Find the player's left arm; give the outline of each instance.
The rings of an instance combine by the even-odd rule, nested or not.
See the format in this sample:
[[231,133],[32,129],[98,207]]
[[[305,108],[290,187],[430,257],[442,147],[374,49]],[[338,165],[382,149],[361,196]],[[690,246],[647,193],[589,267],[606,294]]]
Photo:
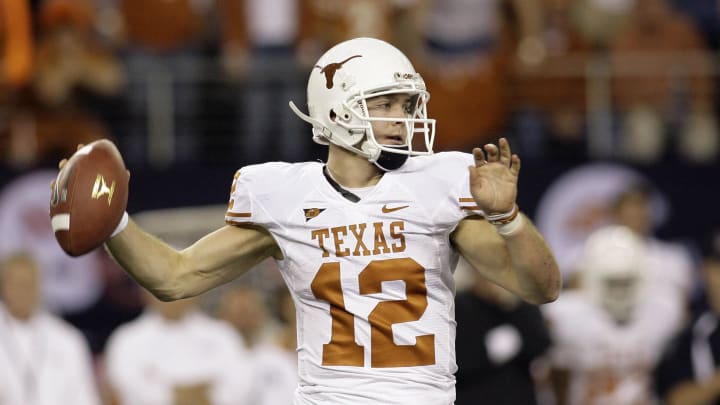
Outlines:
[[539,304],[556,300],[561,287],[561,276],[553,254],[544,239],[529,219],[520,213],[509,223],[502,225],[493,225],[489,222],[501,223],[512,218],[516,209],[517,183],[520,167],[520,158],[512,154],[507,140],[502,138],[497,145],[489,144],[473,150],[475,164],[469,167],[470,173],[470,191],[478,207],[487,214],[487,220],[473,217],[462,220],[452,235],[452,240],[458,250],[477,271],[490,280],[509,290],[530,303]]

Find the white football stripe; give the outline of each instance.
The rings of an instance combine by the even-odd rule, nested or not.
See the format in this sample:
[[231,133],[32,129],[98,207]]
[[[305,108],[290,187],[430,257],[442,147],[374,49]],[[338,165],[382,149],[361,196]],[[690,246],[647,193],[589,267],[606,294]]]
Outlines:
[[85,145],[80,149],[75,152],[76,155],[86,155],[90,153],[93,148],[93,146],[91,145]]
[[70,214],[57,214],[51,218],[51,222],[54,233],[55,232],[63,230],[64,231],[69,230],[70,226]]

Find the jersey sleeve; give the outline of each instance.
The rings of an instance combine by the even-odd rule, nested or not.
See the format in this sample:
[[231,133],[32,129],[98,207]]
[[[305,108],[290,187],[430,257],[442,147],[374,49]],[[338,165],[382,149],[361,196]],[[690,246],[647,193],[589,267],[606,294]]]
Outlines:
[[225,215],[225,222],[230,225],[239,226],[246,224],[253,224],[269,228],[278,224],[275,218],[284,216],[288,207],[288,201],[292,201],[298,189],[298,173],[303,170],[297,165],[281,162],[260,163],[243,167],[235,173],[230,192],[230,197]]
[[230,192],[230,198],[228,204],[228,208],[225,215],[225,222],[229,225],[237,226],[244,224],[249,224],[254,222],[253,208],[254,208],[252,191],[251,193],[252,184],[250,172],[249,168],[242,168],[235,173]]
[[473,156],[467,153],[455,152],[452,157],[454,161],[453,166],[453,173],[450,173],[450,178],[457,178],[452,191],[453,204],[460,212],[463,217],[475,216],[485,217],[484,213],[477,205],[470,191],[468,166],[475,164]]

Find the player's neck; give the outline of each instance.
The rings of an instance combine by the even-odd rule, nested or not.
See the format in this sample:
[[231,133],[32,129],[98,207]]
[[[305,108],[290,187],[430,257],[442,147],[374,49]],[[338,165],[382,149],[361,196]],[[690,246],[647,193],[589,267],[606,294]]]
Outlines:
[[351,152],[331,144],[329,147],[327,166],[329,172],[333,179],[343,187],[354,188],[361,188],[376,185],[384,173],[378,167],[371,163],[366,159]]

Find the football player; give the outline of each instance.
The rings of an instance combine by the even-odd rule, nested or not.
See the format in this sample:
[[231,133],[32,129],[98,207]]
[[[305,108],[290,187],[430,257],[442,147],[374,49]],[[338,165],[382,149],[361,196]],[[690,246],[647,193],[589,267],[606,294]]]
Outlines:
[[294,404],[452,404],[454,400],[455,340],[453,268],[460,254],[485,277],[536,305],[557,299],[561,278],[552,253],[532,223],[520,211],[515,202],[520,161],[504,138],[468,153],[432,153],[436,122],[428,117],[426,106],[430,96],[422,79],[402,52],[386,42],[369,38],[357,38],[338,44],[323,55],[311,71],[307,91],[309,115],[290,103],[294,112],[312,125],[313,140],[328,146],[327,162],[268,163],[243,167],[235,174],[225,220],[227,225],[179,252],[125,219],[107,242],[108,249],[133,278],[162,300],[175,300],[197,295],[236,278],[267,257],[275,258],[297,306],[299,382]]
[[559,300],[542,308],[548,320],[554,345],[550,355],[553,370],[551,374],[559,404],[582,404],[593,405],[616,404],[650,404],[654,402],[651,387],[652,370],[664,347],[682,325],[683,311],[672,295],[659,293],[657,289],[649,289],[653,262],[649,260],[647,244],[628,227],[614,225],[601,228],[589,236],[577,265],[580,276],[580,289],[565,292]]

